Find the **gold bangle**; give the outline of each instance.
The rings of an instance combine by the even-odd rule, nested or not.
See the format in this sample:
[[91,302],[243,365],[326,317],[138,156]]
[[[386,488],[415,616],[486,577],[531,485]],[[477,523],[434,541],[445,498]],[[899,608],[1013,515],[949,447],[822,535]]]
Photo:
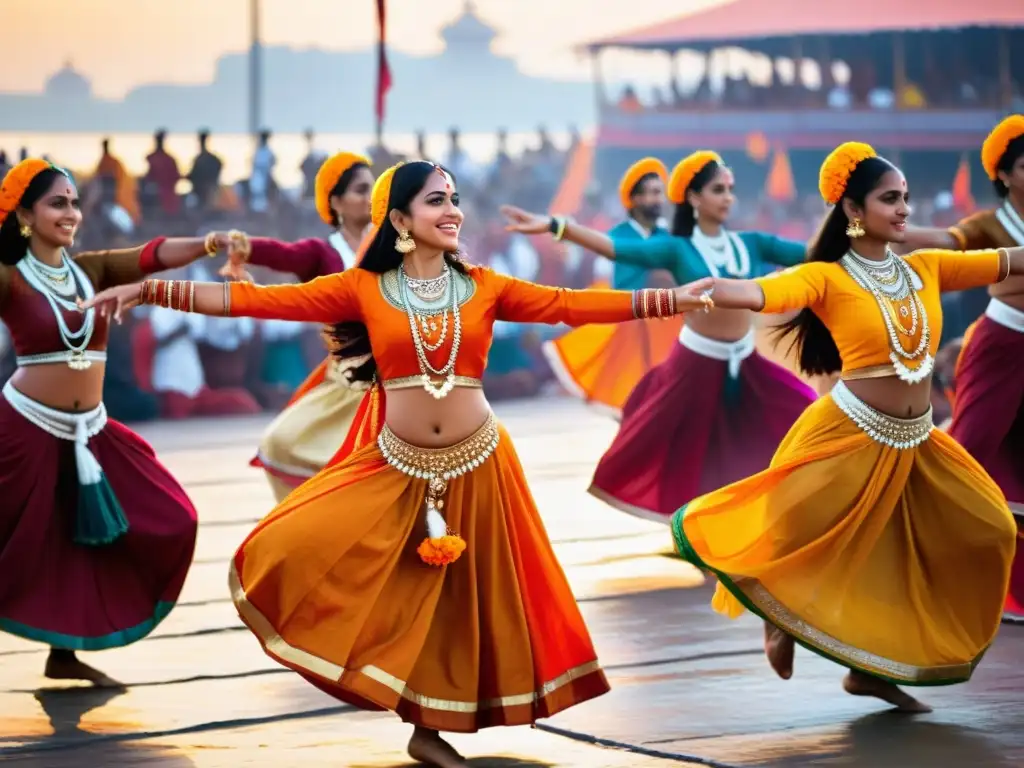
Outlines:
[[217,254],[219,249],[216,242],[217,236],[217,232],[209,232],[204,239],[204,250],[207,256],[212,258]]
[[230,290],[230,283],[226,280],[223,284],[223,315],[226,317],[230,316],[231,301]]
[[188,312],[193,314],[195,306],[194,302],[195,288],[195,282],[190,280],[189,284]]
[[999,269],[997,282],[1002,282],[1008,278],[1010,274],[1011,265],[1010,260],[1010,254],[1008,248],[998,248],[997,252],[999,256]]

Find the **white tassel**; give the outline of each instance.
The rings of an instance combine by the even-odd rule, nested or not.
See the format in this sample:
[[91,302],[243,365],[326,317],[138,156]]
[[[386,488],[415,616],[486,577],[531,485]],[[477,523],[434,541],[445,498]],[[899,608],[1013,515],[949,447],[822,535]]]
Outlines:
[[75,454],[78,476],[80,485],[93,485],[99,483],[102,478],[102,469],[99,463],[88,447],[89,435],[85,419],[79,419],[76,424],[75,445]]
[[428,537],[432,539],[441,538],[447,534],[447,525],[445,520],[438,510],[432,504],[428,504],[427,508],[426,521]]

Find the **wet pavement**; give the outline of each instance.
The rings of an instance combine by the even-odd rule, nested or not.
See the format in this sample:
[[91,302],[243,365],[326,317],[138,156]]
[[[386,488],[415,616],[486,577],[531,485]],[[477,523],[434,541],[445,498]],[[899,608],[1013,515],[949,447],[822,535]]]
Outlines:
[[[613,435],[615,424],[569,400],[546,400],[497,408],[517,445],[537,500],[612,682],[612,692],[531,728],[495,729],[451,739],[476,768],[650,768],[673,765],[880,768],[986,768],[1024,766],[1024,626],[1006,626],[972,681],[962,686],[918,690],[936,713],[912,717],[887,712],[884,705],[847,696],[840,690],[841,668],[798,650],[795,678],[785,683],[774,676],[761,655],[759,624],[749,617],[731,623],[709,609],[710,588],[698,572],[672,557],[667,529],[613,511],[584,493],[596,460]],[[85,656],[86,660],[130,684],[128,692],[99,691],[54,683],[40,677],[46,648],[0,634],[0,762],[59,768],[124,765],[166,768],[257,766],[336,766],[344,768],[405,768],[408,727],[387,714],[359,712],[336,702],[269,660],[237,619],[226,592],[226,565],[231,552],[273,501],[260,473],[245,466],[266,419],[242,419],[155,425],[141,430],[190,492],[200,512],[201,526],[195,561],[178,607],[150,638],[127,648]]]

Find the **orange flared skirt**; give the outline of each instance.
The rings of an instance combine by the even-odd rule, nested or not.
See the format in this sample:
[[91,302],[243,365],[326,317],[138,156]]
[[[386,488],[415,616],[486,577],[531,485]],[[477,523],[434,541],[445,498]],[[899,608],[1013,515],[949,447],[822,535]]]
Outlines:
[[447,524],[464,538],[468,547],[456,562],[441,567],[424,564],[416,550],[426,535],[424,501],[429,481],[404,474],[387,463],[376,442],[358,449],[342,463],[328,467],[298,489],[261,522],[237,551],[229,574],[234,604],[267,653],[334,697],[365,709],[391,710],[408,722],[440,731],[471,732],[489,726],[529,724],[610,690],[574,597],[548,539],[509,436],[500,426],[497,448],[479,467],[449,482],[443,504]]
[[599,406],[618,416],[630,394],[646,373],[666,359],[677,344],[684,320],[682,315],[672,318],[634,321],[615,325],[586,325],[572,330],[559,338],[544,345],[544,353],[558,380],[566,390],[589,403]]

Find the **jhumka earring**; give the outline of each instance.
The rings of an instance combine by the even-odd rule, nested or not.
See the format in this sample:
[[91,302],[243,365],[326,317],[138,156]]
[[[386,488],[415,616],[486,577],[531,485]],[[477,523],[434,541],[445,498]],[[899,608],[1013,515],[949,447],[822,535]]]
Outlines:
[[856,239],[864,236],[866,233],[859,218],[854,217],[846,229],[846,235],[852,239]]
[[29,240],[32,234],[32,230],[31,226],[27,224],[23,224],[20,228],[20,233],[22,237]]
[[415,241],[412,238],[407,230],[403,229],[400,232],[395,244],[395,250],[402,254],[407,254],[412,252],[416,247]]

